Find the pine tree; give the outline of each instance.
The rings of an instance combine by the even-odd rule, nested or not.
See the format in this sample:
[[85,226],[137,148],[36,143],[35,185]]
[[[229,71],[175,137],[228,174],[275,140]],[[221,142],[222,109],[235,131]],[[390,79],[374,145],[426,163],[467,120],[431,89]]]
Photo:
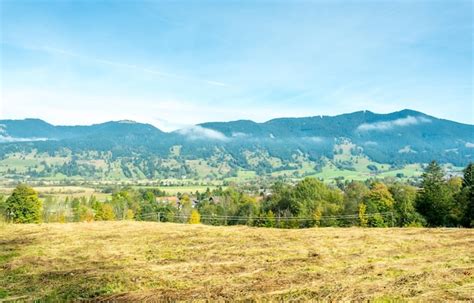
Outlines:
[[453,207],[453,198],[449,191],[449,190],[444,179],[444,173],[442,168],[436,161],[432,161],[427,167],[422,176],[422,181],[420,194],[418,196],[416,202],[416,207],[419,213],[425,217],[429,226],[445,226],[452,225],[452,221],[450,217],[450,213]]
[[470,163],[464,170],[463,180],[462,181],[462,189],[460,197],[463,201],[460,202],[465,205],[465,209],[463,219],[463,225],[467,227],[474,227],[474,163]]

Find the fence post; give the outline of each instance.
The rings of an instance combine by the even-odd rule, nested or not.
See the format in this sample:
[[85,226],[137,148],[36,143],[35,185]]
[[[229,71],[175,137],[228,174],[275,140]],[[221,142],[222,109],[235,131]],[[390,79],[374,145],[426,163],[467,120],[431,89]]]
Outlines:
[[158,214],[157,221],[160,222],[161,213],[159,211],[158,213],[157,216]]

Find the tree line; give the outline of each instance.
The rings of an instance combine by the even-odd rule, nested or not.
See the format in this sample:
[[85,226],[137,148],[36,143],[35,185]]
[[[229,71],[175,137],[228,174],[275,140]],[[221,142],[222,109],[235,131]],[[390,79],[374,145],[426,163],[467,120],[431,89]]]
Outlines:
[[35,190],[24,184],[19,184],[8,198],[0,197],[0,212],[5,220],[16,223],[69,222],[112,220],[147,220],[164,222],[201,223],[216,225],[231,225],[244,224],[255,226],[290,228],[302,228],[318,226],[347,226],[380,227],[398,226],[459,227],[474,227],[474,194],[473,181],[474,163],[469,164],[464,170],[462,177],[447,177],[439,164],[433,161],[426,167],[419,184],[415,186],[406,183],[375,180],[359,181],[352,181],[333,187],[313,178],[306,178],[294,184],[278,182],[272,185],[269,190],[258,195],[252,194],[235,187],[223,188],[190,194],[178,194],[176,199],[166,200],[163,192],[157,189],[135,189],[127,188],[116,191],[104,202],[98,201],[94,196],[68,199],[61,202],[50,199],[40,200]]

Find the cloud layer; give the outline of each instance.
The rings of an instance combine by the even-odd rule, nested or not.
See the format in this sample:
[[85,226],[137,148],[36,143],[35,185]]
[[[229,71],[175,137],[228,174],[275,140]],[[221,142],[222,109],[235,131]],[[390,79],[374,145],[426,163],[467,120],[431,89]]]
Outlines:
[[227,141],[230,139],[223,134],[223,133],[210,129],[199,126],[193,126],[191,127],[190,127],[178,130],[177,133],[178,133],[187,137],[187,138],[192,140],[207,139],[222,141]]
[[0,143],[5,143],[18,142],[22,142],[41,141],[45,141],[50,140],[47,138],[34,138],[36,137],[30,138],[21,138],[13,137],[6,135],[0,135]]
[[407,126],[420,124],[425,123],[429,123],[432,121],[425,117],[420,116],[416,117],[410,116],[405,117],[407,118],[403,118],[387,121],[378,122],[372,123],[364,123],[358,126],[357,129],[359,131],[384,131],[391,130],[397,127],[403,127]]

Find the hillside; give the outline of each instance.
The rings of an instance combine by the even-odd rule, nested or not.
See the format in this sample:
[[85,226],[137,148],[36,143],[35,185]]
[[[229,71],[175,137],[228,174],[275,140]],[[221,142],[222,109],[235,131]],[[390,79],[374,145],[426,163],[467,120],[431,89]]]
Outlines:
[[291,230],[239,227],[215,227],[183,224],[132,222],[96,222],[92,223],[25,225],[0,225],[0,298],[28,300],[43,299],[78,300],[87,299],[120,301],[231,300],[354,300],[411,300],[420,301],[474,300],[472,291],[474,271],[472,264],[474,250],[471,244],[474,237],[473,231],[464,229],[390,229],[330,228]]
[[206,123],[168,133],[162,131],[151,125],[130,121],[117,121],[87,126],[55,126],[38,119],[12,120],[0,120],[0,170],[7,178],[60,179],[66,177],[74,177],[92,179],[186,179],[231,180],[253,175],[273,177],[300,177],[309,175],[333,179],[336,175],[355,178],[365,178],[379,174],[413,176],[419,173],[419,168],[406,170],[435,159],[439,162],[463,167],[474,158],[474,126],[436,118],[416,111],[405,110],[388,114],[379,114],[363,111],[335,116],[321,116],[302,118],[280,118],[261,123],[246,120]]

